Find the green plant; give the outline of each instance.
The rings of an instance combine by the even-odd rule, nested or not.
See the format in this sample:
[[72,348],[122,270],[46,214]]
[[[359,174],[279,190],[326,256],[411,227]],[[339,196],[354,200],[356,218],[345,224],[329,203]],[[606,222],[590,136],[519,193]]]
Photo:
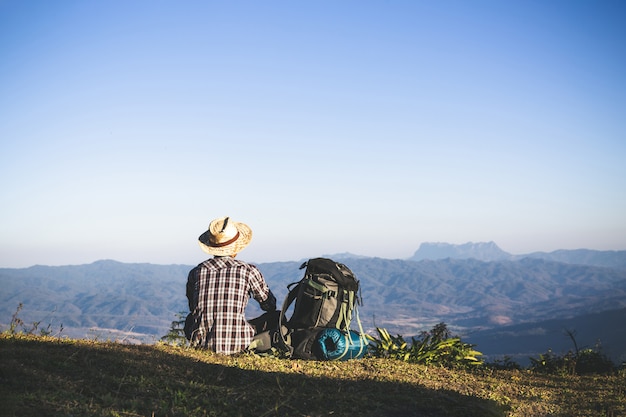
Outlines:
[[534,372],[546,374],[556,374],[563,375],[567,374],[567,369],[569,368],[568,363],[571,359],[571,355],[565,355],[561,356],[556,354],[549,348],[546,353],[540,355],[536,358],[530,357],[531,364],[529,369]]
[[473,349],[474,345],[463,343],[459,337],[452,337],[445,323],[439,323],[429,332],[422,332],[419,338],[412,338],[410,344],[400,335],[392,337],[386,329],[378,328],[379,338],[373,338],[370,347],[370,352],[373,356],[401,360],[407,362],[429,365],[438,365],[451,368],[463,368],[472,367],[484,363],[478,357],[481,353]]
[[599,347],[595,349],[590,349],[590,348],[579,351],[576,366],[576,372],[578,375],[599,373],[597,374],[604,374],[613,373],[615,370],[615,366],[611,360],[601,351]]
[[589,348],[579,349],[575,336],[576,332],[572,330],[566,330],[565,333],[572,341],[574,346],[574,351],[571,350],[562,355],[557,355],[550,349],[544,354],[540,354],[538,358],[530,358],[531,362],[530,370],[539,373],[565,375],[604,374],[613,373],[616,367],[610,359],[603,353],[599,341],[596,345],[594,349]]
[[168,344],[178,346],[183,346],[187,344],[187,340],[185,336],[184,329],[185,320],[188,313],[182,311],[176,314],[176,319],[171,322],[171,326],[167,334],[161,337],[160,340]]
[[522,368],[520,364],[516,362],[509,356],[504,356],[504,359],[496,359],[492,362],[488,363],[487,366],[493,369],[504,370],[521,370]]
[[401,335],[395,336],[391,336],[387,330],[383,328],[376,328],[380,338],[371,337],[371,342],[369,346],[369,351],[373,356],[383,358],[398,359],[406,362],[409,361],[410,353],[407,347],[408,345]]
[[546,353],[540,355],[536,358],[530,358],[531,362],[529,369],[534,372],[546,374],[563,375],[607,374],[615,372],[615,366],[609,358],[597,348],[595,349],[584,349],[577,352],[577,353],[570,351],[562,355],[557,355],[549,349]]

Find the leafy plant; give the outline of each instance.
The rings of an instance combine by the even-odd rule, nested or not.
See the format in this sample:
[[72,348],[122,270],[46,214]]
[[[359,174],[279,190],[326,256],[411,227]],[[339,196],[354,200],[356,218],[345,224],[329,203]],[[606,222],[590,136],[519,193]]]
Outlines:
[[451,368],[465,368],[483,364],[482,360],[477,357],[483,354],[475,350],[473,345],[462,342],[459,337],[452,337],[445,323],[439,323],[429,332],[422,332],[419,338],[411,338],[411,343],[406,342],[401,335],[391,336],[385,328],[376,328],[380,338],[373,338],[370,347],[370,352],[373,356],[401,360],[407,362],[428,365],[438,365]]
[[531,371],[546,374],[556,374],[563,375],[567,374],[568,363],[571,359],[571,355],[567,354],[567,355],[560,356],[556,354],[550,349],[545,353],[540,355],[536,358],[530,357],[531,364],[529,368]]
[[185,320],[187,315],[187,312],[182,311],[176,314],[176,319],[171,322],[170,328],[167,334],[161,337],[160,340],[168,344],[176,346],[183,346],[187,344],[187,340],[185,336],[184,329]]
[[504,356],[504,359],[496,359],[492,362],[488,363],[487,366],[493,369],[504,370],[521,370],[522,368],[520,364],[515,361],[509,356]]
[[410,357],[410,353],[407,347],[408,345],[401,335],[395,336],[391,336],[385,328],[376,328],[380,338],[371,337],[371,342],[369,346],[369,351],[373,356],[377,357],[395,359],[399,359],[408,362]]
[[616,369],[613,363],[599,348],[593,349],[587,348],[589,349],[584,349],[579,352],[576,364],[576,372],[578,375],[595,373],[604,374],[611,373]]

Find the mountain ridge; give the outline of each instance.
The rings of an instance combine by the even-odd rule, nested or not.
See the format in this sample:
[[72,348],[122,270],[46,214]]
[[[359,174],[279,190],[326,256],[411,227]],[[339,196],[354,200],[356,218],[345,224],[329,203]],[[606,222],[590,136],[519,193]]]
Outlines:
[[544,353],[549,349],[558,354],[563,354],[569,350],[574,350],[573,341],[568,337],[567,332],[573,332],[579,349],[599,348],[617,364],[626,363],[626,327],[620,324],[626,322],[626,308],[620,308],[594,313],[577,315],[570,318],[556,320],[552,319],[500,327],[468,333],[464,340],[482,347],[481,352],[489,358],[501,358],[507,355],[522,365],[529,365],[529,357]]
[[[411,261],[451,259],[475,259],[488,262],[506,260],[517,260],[525,258],[543,259],[566,263],[626,269],[626,250],[565,249],[561,249],[550,252],[537,251],[524,254],[512,254],[503,250],[493,241],[486,242],[468,242],[461,244],[454,244],[442,242],[423,242],[411,257],[405,258],[380,258],[384,259],[399,259]],[[122,262],[110,259],[101,259],[88,264],[52,266],[38,264],[23,268],[0,268],[0,270],[19,270],[43,267],[57,268],[62,267],[77,267],[88,265],[122,264]],[[319,255],[339,261],[344,261],[352,259],[365,259],[378,257],[355,254],[350,252]],[[127,265],[160,265],[189,267],[189,265],[179,264],[157,264],[142,262],[144,263],[123,263]],[[266,262],[251,262],[253,263],[266,264],[290,262],[302,263],[309,258],[304,258],[299,260]]]
[[[567,320],[580,315],[593,314],[626,307],[626,269],[562,262],[536,257],[525,257],[496,261],[448,258],[435,260],[409,260],[363,257],[352,258],[350,253],[336,258],[350,267],[361,282],[363,303],[360,309],[364,330],[372,333],[376,327],[383,327],[394,333],[410,337],[443,321],[458,333],[467,334],[552,319]],[[20,315],[26,323],[40,322],[63,328],[65,334],[75,337],[110,331],[114,335],[121,334],[148,343],[165,334],[178,313],[186,311],[185,285],[188,272],[193,265],[157,265],[146,263],[123,263],[111,260],[101,260],[91,264],[70,266],[36,266],[20,269],[0,268],[0,283],[4,289],[0,296],[0,322],[7,326],[19,303],[24,305]],[[301,280],[303,273],[300,261],[257,264],[279,301],[285,297],[287,284]],[[578,262],[597,263],[599,252],[603,262],[615,263],[616,253],[603,254],[596,250],[590,257],[588,252],[574,254]],[[247,308],[248,317],[255,317],[262,312],[252,301]],[[569,260],[563,253],[559,251],[558,256]]]
[[476,259],[484,261],[518,260],[525,258],[535,258],[573,264],[600,266],[615,268],[626,269],[626,250],[620,251],[616,250],[604,251],[588,249],[578,249],[570,250],[562,249],[550,252],[535,252],[515,255],[502,250],[495,242],[469,242],[462,244],[454,244],[435,242],[423,242],[416,252],[408,260],[418,261],[427,259],[434,260],[450,258],[455,259]]

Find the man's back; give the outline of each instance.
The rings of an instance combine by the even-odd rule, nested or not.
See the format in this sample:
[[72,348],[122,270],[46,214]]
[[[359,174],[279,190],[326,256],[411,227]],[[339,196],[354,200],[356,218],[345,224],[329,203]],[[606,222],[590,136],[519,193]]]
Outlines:
[[208,348],[218,353],[230,354],[240,352],[249,345],[254,335],[254,329],[250,326],[245,317],[245,309],[251,296],[261,303],[269,297],[270,291],[261,273],[255,266],[228,256],[208,259],[190,271],[187,284],[187,293],[190,311],[198,319],[197,327],[191,341],[195,345]]

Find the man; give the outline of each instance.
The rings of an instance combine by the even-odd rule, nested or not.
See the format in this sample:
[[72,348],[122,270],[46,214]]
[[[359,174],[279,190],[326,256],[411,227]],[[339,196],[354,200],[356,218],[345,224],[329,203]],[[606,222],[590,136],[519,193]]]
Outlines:
[[235,259],[236,255],[249,244],[252,237],[252,231],[246,224],[233,221],[228,216],[213,220],[210,224],[208,230],[198,237],[199,244],[203,251],[215,257],[203,262],[189,272],[186,290],[190,312],[185,324],[185,333],[193,346],[207,348],[217,353],[230,354],[240,352],[249,346],[255,334],[255,330],[245,318],[245,311],[249,298],[253,297],[260,305],[263,310],[268,312],[276,310],[276,301],[263,276],[256,266]]

